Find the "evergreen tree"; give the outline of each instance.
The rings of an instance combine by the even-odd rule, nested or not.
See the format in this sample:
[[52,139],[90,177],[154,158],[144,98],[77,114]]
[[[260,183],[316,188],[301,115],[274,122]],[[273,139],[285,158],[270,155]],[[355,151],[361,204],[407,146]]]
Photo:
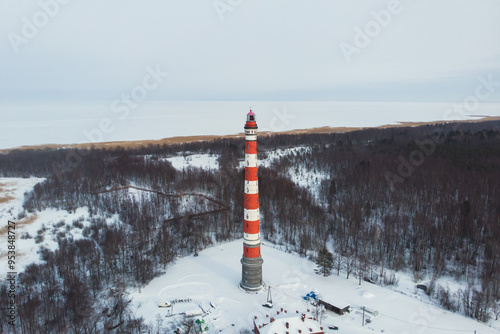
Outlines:
[[332,253],[327,250],[326,246],[324,246],[322,250],[319,251],[316,261],[318,268],[315,269],[316,274],[320,275],[321,274],[325,277],[331,275],[331,272],[333,268],[333,257]]

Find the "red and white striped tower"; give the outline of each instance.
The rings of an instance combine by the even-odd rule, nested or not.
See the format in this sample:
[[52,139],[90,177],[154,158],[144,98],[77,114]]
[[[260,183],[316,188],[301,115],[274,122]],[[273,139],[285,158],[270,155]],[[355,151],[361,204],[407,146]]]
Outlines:
[[259,203],[258,186],[257,151],[257,127],[255,114],[251,110],[247,115],[247,120],[245,126],[245,187],[244,210],[244,233],[242,265],[242,280],[240,284],[243,289],[247,291],[259,291],[262,287],[262,266],[263,260],[261,256],[260,245],[261,247],[260,236]]

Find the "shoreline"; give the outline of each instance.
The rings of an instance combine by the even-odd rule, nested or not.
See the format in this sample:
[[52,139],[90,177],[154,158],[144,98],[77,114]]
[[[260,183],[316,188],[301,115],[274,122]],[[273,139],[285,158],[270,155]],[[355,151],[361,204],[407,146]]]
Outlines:
[[[116,141],[89,143],[73,144],[52,144],[26,145],[18,147],[5,149],[0,149],[0,154],[7,154],[12,151],[19,150],[35,150],[58,149],[70,148],[89,149],[93,147],[98,149],[105,148],[115,148],[120,146],[126,149],[132,149],[150,145],[170,145],[206,141],[210,142],[219,139],[244,137],[244,133],[222,135],[198,135],[169,137],[160,139],[129,141]],[[389,124],[372,127],[328,127],[330,126],[301,129],[297,129],[280,132],[270,132],[268,131],[260,132],[259,135],[264,136],[287,135],[292,134],[318,134],[341,133],[359,131],[369,129],[381,129],[411,127],[451,123],[474,123],[500,120],[500,117],[493,117],[489,116],[476,119],[440,121],[420,122],[399,122],[395,124]]]

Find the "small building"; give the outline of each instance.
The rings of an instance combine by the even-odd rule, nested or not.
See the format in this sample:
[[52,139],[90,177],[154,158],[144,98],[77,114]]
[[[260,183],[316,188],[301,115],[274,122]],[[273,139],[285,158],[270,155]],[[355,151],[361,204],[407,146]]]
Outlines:
[[254,317],[254,332],[257,334],[267,334],[284,333],[293,334],[324,334],[323,328],[309,312],[303,312],[295,311],[295,313],[291,313],[281,307],[281,310],[267,315],[264,317]]
[[322,299],[319,299],[319,304],[324,305],[325,309],[332,311],[340,315],[344,315],[345,313],[349,312],[350,306],[350,305],[344,302],[340,301],[334,302],[330,300],[328,302]]

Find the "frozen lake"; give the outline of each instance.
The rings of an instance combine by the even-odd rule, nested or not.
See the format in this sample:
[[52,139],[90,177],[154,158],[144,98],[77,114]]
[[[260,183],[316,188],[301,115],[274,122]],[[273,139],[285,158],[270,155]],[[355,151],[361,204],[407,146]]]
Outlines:
[[[71,104],[0,105],[0,149],[12,148],[27,145],[58,144],[70,144],[114,141],[151,140],[179,136],[206,135],[225,135],[243,132],[245,116],[251,106],[257,116],[259,131],[271,131],[276,132],[327,126],[334,127],[368,127],[405,122],[424,122],[446,120],[476,119],[481,116],[500,116],[500,103],[484,103],[477,106],[468,106],[469,112],[459,103],[354,102],[312,101],[145,101],[129,107],[123,103],[114,106],[111,102]],[[462,111],[454,111],[454,105],[458,106]]]

